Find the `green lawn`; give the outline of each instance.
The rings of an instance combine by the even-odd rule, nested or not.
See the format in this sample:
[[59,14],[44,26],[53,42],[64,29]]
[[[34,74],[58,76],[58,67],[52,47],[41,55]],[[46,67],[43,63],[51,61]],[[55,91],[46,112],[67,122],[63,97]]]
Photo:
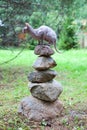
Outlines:
[[[6,64],[2,64],[2,63],[11,59],[18,53],[19,53],[20,49],[14,49],[10,50],[0,50],[0,114],[0,124],[2,129],[0,129],[1,130],[17,130],[18,127],[18,120],[20,122],[21,122],[19,118],[17,118],[17,112],[20,101],[25,97],[29,95],[30,95],[30,93],[28,89],[28,81],[27,76],[29,72],[33,71],[33,70],[32,66],[37,57],[34,53],[33,51],[27,50],[25,49],[17,58]],[[56,62],[57,64],[58,65],[54,68],[52,68],[58,72],[58,74],[55,79],[61,83],[63,87],[63,92],[59,98],[64,104],[65,107],[67,108],[71,108],[75,109],[78,108],[79,110],[86,109],[87,107],[87,61],[87,51],[86,49],[82,49],[80,50],[76,50],[64,51],[64,52],[60,54],[56,53],[52,56]],[[25,128],[23,129],[21,130],[28,130],[29,129],[29,126],[28,125],[28,129],[24,127],[26,126],[22,122],[19,126],[20,127]]]

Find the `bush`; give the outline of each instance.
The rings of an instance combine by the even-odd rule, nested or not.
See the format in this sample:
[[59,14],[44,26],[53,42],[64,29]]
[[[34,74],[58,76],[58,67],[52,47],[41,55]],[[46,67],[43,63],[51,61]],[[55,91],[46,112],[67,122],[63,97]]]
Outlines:
[[60,37],[59,42],[59,48],[62,49],[66,49],[67,50],[73,48],[77,48],[78,47],[78,43],[76,33],[76,29],[75,25],[72,24],[73,20],[73,18],[67,17],[66,17],[65,21],[64,21],[62,30],[59,37]]

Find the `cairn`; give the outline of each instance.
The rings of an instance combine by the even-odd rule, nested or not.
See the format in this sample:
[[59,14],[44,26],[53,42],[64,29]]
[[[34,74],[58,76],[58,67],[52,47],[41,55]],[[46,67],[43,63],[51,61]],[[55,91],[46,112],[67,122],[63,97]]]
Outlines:
[[45,120],[49,120],[58,117],[63,109],[63,105],[62,105],[61,101],[58,100],[58,98],[62,92],[62,86],[58,81],[54,80],[54,79],[57,74],[58,73],[53,70],[50,69],[54,67],[57,65],[53,58],[50,56],[54,54],[54,51],[49,47],[51,46],[45,45],[37,45],[35,48],[34,53],[37,55],[39,55],[37,59],[33,65],[33,68],[36,70],[33,72],[29,73],[28,77],[29,83],[29,89],[31,93],[31,96],[27,97],[26,97],[21,101],[20,106],[18,112],[19,113],[22,115],[23,115],[29,119],[29,120],[40,121]]

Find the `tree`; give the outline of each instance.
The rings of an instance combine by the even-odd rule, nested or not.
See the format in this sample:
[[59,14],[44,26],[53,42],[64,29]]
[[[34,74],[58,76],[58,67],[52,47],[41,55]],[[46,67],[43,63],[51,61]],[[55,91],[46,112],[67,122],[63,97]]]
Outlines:
[[[62,25],[61,23],[62,28],[61,26],[61,31],[59,37],[60,37],[59,44],[60,48],[65,49],[69,49],[78,47],[78,40],[76,34],[76,30],[77,32],[76,27],[77,29],[76,25],[72,24],[75,19],[79,19],[83,18],[83,17],[80,10],[81,10],[86,6],[87,8],[87,4],[86,0],[81,1],[77,0],[64,0],[66,1],[61,0],[60,5],[60,13],[63,18]],[[81,28],[79,27],[78,27],[79,29]]]
[[[5,36],[7,37],[2,38],[3,42],[2,43],[3,45],[7,45],[10,42],[16,44],[14,45],[18,44],[18,41],[16,29],[17,27],[21,27],[21,29],[25,21],[28,21],[30,16],[31,16],[33,12],[36,8],[35,9],[36,5],[34,5],[36,4],[31,1],[33,0],[29,1],[25,0],[26,1],[22,0],[21,1],[19,0],[14,0],[16,1],[12,0],[8,1],[9,0],[1,0],[0,3],[0,18],[3,22],[6,28],[7,35]],[[34,8],[31,7],[34,6],[35,6]],[[38,7],[38,4],[37,5]]]
[[[64,22],[66,18],[67,15],[67,17],[71,16],[73,19],[73,20],[77,18],[87,18],[86,13],[83,14],[85,15],[83,17],[82,9],[85,9],[85,11],[86,12],[87,7],[87,3],[86,0],[78,1],[80,0],[54,0],[56,1],[50,0],[20,0],[0,0],[0,18],[3,22],[5,24],[6,30],[6,34],[4,38],[2,38],[3,43],[1,44],[7,45],[7,43],[11,43],[14,45],[18,45],[19,41],[17,36],[19,32],[23,31],[21,30],[24,25],[25,22],[30,22],[33,27],[37,27],[41,25],[42,24],[46,24],[50,26],[56,30],[58,36],[60,35],[58,34],[62,31]],[[34,43],[30,40],[30,41],[32,44]],[[0,30],[1,32],[1,28]]]

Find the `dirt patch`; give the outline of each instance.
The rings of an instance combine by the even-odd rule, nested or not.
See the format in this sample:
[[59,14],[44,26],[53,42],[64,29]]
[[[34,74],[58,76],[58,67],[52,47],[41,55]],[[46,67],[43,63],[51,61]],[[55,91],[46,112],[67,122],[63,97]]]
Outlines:
[[30,125],[30,130],[87,130],[87,113],[83,112],[85,111],[82,112],[71,110],[67,113],[66,114],[66,110],[64,110],[61,114],[61,116],[55,119],[46,121],[44,120],[43,120],[40,122],[35,122],[31,121],[26,123],[29,127]]
[[[45,125],[44,128],[44,130],[78,130],[76,129],[82,130],[82,129],[86,130],[87,128],[87,115],[84,116],[80,114],[81,115],[77,114],[79,115],[75,115],[74,117],[70,115],[66,115],[62,117],[56,119],[52,121],[47,121],[43,124],[44,123],[41,124],[42,126]],[[34,130],[41,130],[41,128],[40,123],[39,126],[36,127],[39,127]]]
[[69,109],[64,109],[59,118],[58,116],[56,119],[50,120],[43,120],[40,122],[29,121],[29,120],[22,116],[22,117],[16,113],[14,113],[11,111],[9,111],[7,115],[2,115],[0,118],[1,122],[0,120],[0,130],[87,130],[87,111],[81,111]]

